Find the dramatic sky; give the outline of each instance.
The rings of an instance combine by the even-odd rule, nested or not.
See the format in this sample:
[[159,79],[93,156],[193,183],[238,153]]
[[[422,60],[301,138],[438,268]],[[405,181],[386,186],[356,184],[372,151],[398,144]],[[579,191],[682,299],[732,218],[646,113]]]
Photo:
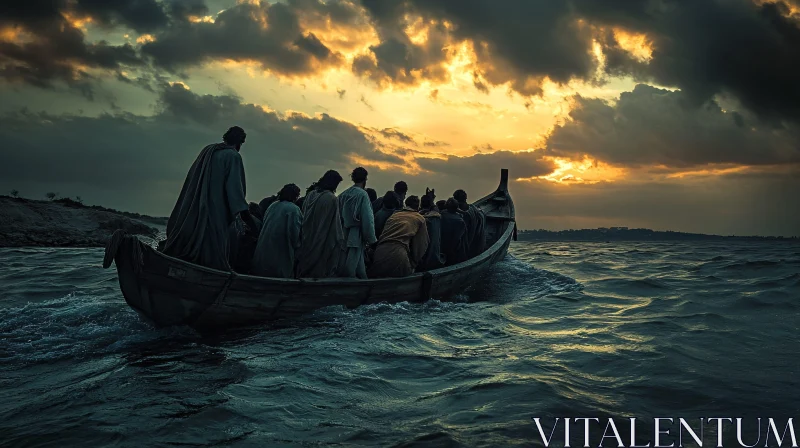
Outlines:
[[304,188],[330,168],[346,175],[359,164],[370,170],[370,185],[382,193],[403,178],[416,195],[433,186],[441,199],[464,187],[474,200],[496,187],[500,168],[509,167],[520,227],[553,229],[622,226],[729,234],[800,235],[800,0],[92,0],[4,0],[0,12],[0,192],[18,189],[23,196],[41,198],[50,191],[117,208],[164,216],[171,210],[189,166],[204,145],[218,141],[230,125],[244,126],[249,136],[241,152],[246,166],[248,200],[257,201],[292,181]]

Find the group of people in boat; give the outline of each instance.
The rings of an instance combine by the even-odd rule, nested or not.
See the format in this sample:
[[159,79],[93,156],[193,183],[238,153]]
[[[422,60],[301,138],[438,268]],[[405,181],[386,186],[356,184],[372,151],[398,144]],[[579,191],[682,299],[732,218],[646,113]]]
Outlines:
[[277,194],[266,198],[259,203],[249,203],[245,200],[246,188],[243,164],[239,152],[247,136],[242,128],[234,126],[224,134],[223,142],[206,146],[190,168],[176,204],[170,216],[161,250],[168,255],[211,268],[269,277],[290,278],[328,278],[332,277],[369,278],[401,277],[462,262],[484,251],[486,237],[485,216],[481,209],[468,203],[466,191],[458,190],[447,200],[435,201],[435,191],[428,188],[423,196],[408,195],[408,185],[401,181],[379,199],[374,189],[367,188],[368,172],[364,167],[355,168],[350,175],[352,185],[337,196],[336,192],[343,178],[337,171],[329,170],[302,195],[296,184],[285,185]]

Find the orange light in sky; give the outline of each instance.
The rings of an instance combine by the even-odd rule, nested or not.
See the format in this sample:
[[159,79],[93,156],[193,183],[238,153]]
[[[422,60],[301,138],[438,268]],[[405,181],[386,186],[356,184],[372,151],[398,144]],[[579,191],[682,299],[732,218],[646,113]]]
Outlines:
[[724,175],[743,172],[750,170],[750,166],[733,166],[735,167],[719,168],[713,168],[694,170],[685,171],[668,174],[666,178],[675,178],[679,179],[689,177],[698,177],[709,176]]
[[545,180],[559,184],[567,184],[580,183],[589,184],[601,182],[611,182],[623,178],[626,173],[625,169],[605,164],[587,157],[580,161],[557,157],[544,156],[544,159],[552,161],[556,165],[556,169],[550,174],[529,179],[521,179],[519,180],[532,181],[538,179]]
[[614,28],[613,31],[614,37],[621,48],[629,53],[641,62],[649,62],[652,58],[653,49],[651,40],[645,34],[632,32],[619,28]]
[[62,14],[66,21],[75,28],[80,29],[85,32],[87,30],[86,26],[93,21],[92,17],[86,16],[80,17],[71,13],[65,10]]
[[143,44],[153,42],[156,40],[154,36],[150,34],[144,34],[140,36],[136,39],[136,43]]

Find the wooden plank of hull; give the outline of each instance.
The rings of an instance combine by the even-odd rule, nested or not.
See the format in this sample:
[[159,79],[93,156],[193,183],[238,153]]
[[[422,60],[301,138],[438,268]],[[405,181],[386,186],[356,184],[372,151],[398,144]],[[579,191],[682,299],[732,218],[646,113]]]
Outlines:
[[507,189],[507,171],[503,170],[501,184],[497,191],[474,203],[487,214],[487,243],[492,245],[481,254],[460,264],[402,278],[361,280],[340,278],[328,279],[286,279],[266,278],[219,271],[191,264],[159,253],[149,247],[143,246],[140,267],[135,266],[132,243],[121,247],[114,258],[118,270],[120,286],[127,303],[144,317],[158,326],[187,325],[200,329],[220,328],[257,323],[280,318],[295,317],[326,306],[337,305],[352,308],[362,305],[383,302],[423,301],[431,298],[448,299],[479,279],[496,262],[505,256],[514,231],[514,207]]

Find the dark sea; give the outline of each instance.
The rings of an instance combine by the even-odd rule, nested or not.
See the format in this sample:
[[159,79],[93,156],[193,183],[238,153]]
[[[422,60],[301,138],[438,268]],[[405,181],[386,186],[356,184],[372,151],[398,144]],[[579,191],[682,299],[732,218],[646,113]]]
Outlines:
[[[791,416],[800,434],[800,244],[780,242],[601,243],[517,242],[484,281],[452,302],[381,304],[354,309],[326,308],[301,319],[203,337],[187,328],[154,329],[124,303],[113,270],[101,269],[102,249],[0,249],[0,445],[7,446],[406,446],[543,446],[533,418],[541,418],[549,434],[556,417],[615,417],[628,444],[628,416],[643,420],[642,440],[652,439],[652,418],[744,417],[746,442],[751,445],[759,435],[756,417],[774,417],[782,429]],[[583,424],[573,423],[572,446],[583,447]],[[563,446],[563,428],[557,427],[554,445]],[[722,430],[728,440],[736,440],[732,425]],[[603,432],[605,422],[591,431]],[[612,438],[604,446],[617,447]]]

